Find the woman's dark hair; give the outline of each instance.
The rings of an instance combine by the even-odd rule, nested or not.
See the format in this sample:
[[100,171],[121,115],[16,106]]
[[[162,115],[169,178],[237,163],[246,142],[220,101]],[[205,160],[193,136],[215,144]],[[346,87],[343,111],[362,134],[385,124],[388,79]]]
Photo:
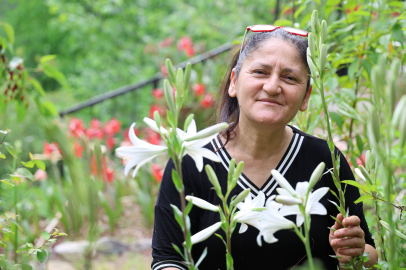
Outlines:
[[[307,69],[308,74],[310,74],[310,69],[307,63],[307,51],[308,43],[307,39],[300,36],[291,34],[282,29],[276,29],[275,31],[269,32],[264,32],[256,33],[249,38],[245,44],[240,55],[240,50],[237,50],[231,60],[227,70],[219,88],[218,95],[216,107],[218,118],[218,123],[222,122],[226,122],[230,124],[226,130],[222,132],[222,135],[226,137],[226,141],[223,147],[227,144],[231,137],[231,134],[236,135],[234,131],[239,122],[239,116],[240,112],[237,97],[230,97],[228,91],[231,81],[231,74],[233,69],[235,68],[235,76],[238,78],[244,60],[248,57],[266,41],[274,38],[289,42],[297,51],[303,63]],[[310,75],[307,84],[306,92],[310,90]]]

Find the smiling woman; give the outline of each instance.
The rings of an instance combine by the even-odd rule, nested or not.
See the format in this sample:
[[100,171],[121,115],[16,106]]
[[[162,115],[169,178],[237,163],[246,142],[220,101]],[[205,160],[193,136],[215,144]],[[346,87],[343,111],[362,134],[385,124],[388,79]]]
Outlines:
[[[265,196],[264,200],[271,201],[279,184],[271,174],[271,170],[276,170],[294,187],[301,182],[308,181],[315,168],[323,161],[326,165],[326,169],[333,167],[329,148],[325,140],[314,137],[288,125],[298,112],[306,110],[311,91],[309,69],[306,59],[307,39],[293,32],[275,28],[271,31],[254,34],[234,56],[219,91],[220,101],[218,122],[226,122],[230,124],[228,129],[220,134],[204,147],[215,153],[221,162],[217,163],[204,159],[204,165],[210,164],[219,179],[221,188],[224,194],[227,188],[227,175],[230,161],[233,157],[237,162],[244,161],[245,165],[238,184],[230,194],[229,199],[249,188],[252,202],[261,196]],[[370,253],[370,260],[367,265],[373,264],[377,257],[373,240],[365,220],[361,204],[351,203],[359,197],[358,188],[348,186],[345,194],[351,216],[342,221],[348,228],[342,228],[330,219],[330,215],[342,219],[334,205],[328,201],[338,201],[329,192],[318,201],[327,210],[327,215],[318,215],[317,211],[309,212],[317,216],[312,216],[310,233],[313,257],[318,259],[323,265],[324,269],[337,269],[338,261],[330,256],[335,254],[342,257],[363,255],[364,250]],[[252,225],[242,228],[236,228],[242,233],[232,235],[231,247],[234,264],[234,269],[289,269],[298,264],[305,262],[306,251],[304,245],[292,230],[282,230],[275,233],[276,242],[264,243],[259,247],[257,243],[258,230]],[[153,242],[153,258],[152,269],[188,269],[181,257],[173,250],[172,243],[181,247],[183,240],[182,233],[173,216],[171,204],[180,205],[178,194],[171,180],[171,172],[174,167],[173,161],[169,161],[164,174],[155,209],[155,220]],[[222,205],[207,176],[198,172],[191,157],[185,156],[182,163],[184,184],[186,195],[192,195],[208,202],[213,205]],[[198,269],[226,269],[225,248],[220,239],[213,235],[193,246],[192,254],[195,260],[208,246],[208,253]],[[194,234],[219,222],[219,213],[193,208],[190,214],[191,233]],[[331,176],[329,173],[323,175],[313,188],[337,191]],[[340,160],[340,176],[344,179],[354,179],[351,169],[342,154],[337,150]],[[301,220],[296,220],[296,216],[286,213],[286,218],[300,225]],[[338,230],[335,234],[328,231],[331,226]]]

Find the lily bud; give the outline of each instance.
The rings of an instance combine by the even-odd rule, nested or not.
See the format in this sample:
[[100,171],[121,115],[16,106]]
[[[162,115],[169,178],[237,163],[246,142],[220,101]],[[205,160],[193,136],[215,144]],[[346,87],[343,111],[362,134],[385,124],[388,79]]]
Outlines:
[[321,44],[320,52],[319,57],[320,64],[319,65],[319,70],[322,71],[323,71],[326,63],[327,55],[327,45],[325,44]]
[[246,189],[240,193],[230,204],[230,209],[231,209],[236,205],[241,202],[245,200],[245,198],[249,195],[250,191],[250,189]]
[[188,196],[185,197],[187,201],[189,201],[193,203],[195,205],[203,209],[209,210],[214,212],[218,212],[219,211],[219,207],[207,202],[207,201],[201,199],[193,196],[188,195]]
[[154,120],[156,124],[157,127],[160,127],[161,125],[161,119],[158,111],[156,110],[154,113]]
[[[370,131],[368,135],[373,136],[373,140],[375,143],[379,143],[380,139],[380,138],[379,117],[376,111],[375,107],[372,107],[371,112],[370,110],[369,125],[368,123],[369,131]],[[370,139],[372,139],[371,137]]]
[[212,126],[205,129],[186,139],[185,141],[191,141],[208,137],[220,132],[224,130],[229,127],[228,123],[224,122]]
[[188,131],[187,130],[194,117],[194,114],[190,114],[185,121],[184,126],[184,131]]
[[166,78],[164,81],[164,93],[166,101],[167,104],[172,114],[175,115],[176,111],[176,109],[173,97],[172,88],[169,81]]
[[365,155],[365,165],[367,170],[369,170],[371,167],[372,162],[371,162],[372,160],[371,151],[369,150],[368,149]]
[[315,54],[316,48],[316,47],[313,33],[309,33],[308,36],[308,46],[310,47],[308,47],[310,50],[310,54],[308,50],[308,53],[312,58],[316,57],[316,52]]
[[319,32],[319,25],[318,14],[317,10],[313,10],[311,18],[311,24],[312,32],[315,32],[316,34],[316,36]]
[[277,197],[276,195],[275,201],[282,204],[287,205],[296,205],[301,204],[303,203],[301,199],[295,198],[290,196],[278,195]]
[[321,23],[321,42],[324,43],[326,42],[327,38],[327,23],[324,19]]
[[324,171],[325,167],[325,163],[323,162],[321,162],[316,168],[313,172],[310,178],[307,193],[314,187],[319,180],[321,176]]
[[218,230],[221,227],[222,223],[222,222],[217,222],[209,227],[197,233],[191,237],[191,241],[193,245],[194,244],[201,242],[205,240]]
[[170,59],[166,59],[166,62],[165,62],[168,75],[169,80],[174,84],[176,83],[176,79],[175,72],[173,65]]
[[236,168],[235,167],[235,159],[231,159],[230,161],[228,173],[228,184],[229,184],[233,181],[234,177],[234,172]]
[[188,62],[185,69],[184,86],[184,91],[188,91],[190,81],[191,71],[191,64],[192,63]]
[[399,124],[402,114],[406,109],[406,95],[403,95],[399,102],[398,103],[395,109],[392,120],[391,124],[393,128],[397,128]]
[[183,70],[184,69],[180,68],[177,70],[176,83],[176,88],[178,93],[182,93],[183,91],[183,82],[184,84],[183,80],[184,78],[183,74]]
[[206,172],[208,176],[209,181],[211,182],[219,198],[222,198],[221,186],[220,185],[217,177],[214,171],[210,165],[206,165],[205,168]]
[[[313,62],[313,61],[309,55],[308,55],[307,56],[307,61],[311,71],[311,76],[314,78],[318,77],[317,76],[317,71],[316,67]],[[310,51],[309,48],[307,49],[308,53],[309,54]]]
[[373,185],[372,181],[369,174],[365,168],[361,165],[359,166],[360,170],[360,171],[364,177],[363,181],[364,180],[365,182],[365,178],[366,180],[369,184]]
[[[405,240],[406,240],[406,235],[405,235],[396,229],[395,230],[395,234],[399,237]],[[386,228],[389,232],[390,229],[389,224],[386,222],[382,220],[380,220],[381,225]]]
[[276,180],[282,188],[286,189],[290,194],[296,197],[297,196],[296,192],[286,179],[276,170],[272,170],[271,173]]

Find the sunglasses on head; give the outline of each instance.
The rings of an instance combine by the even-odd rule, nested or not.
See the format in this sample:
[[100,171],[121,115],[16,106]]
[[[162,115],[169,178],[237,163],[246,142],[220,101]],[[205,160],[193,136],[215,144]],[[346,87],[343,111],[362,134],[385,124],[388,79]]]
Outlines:
[[296,35],[302,36],[304,37],[308,36],[308,32],[307,32],[303,30],[290,27],[285,27],[269,25],[251,25],[253,26],[248,26],[246,29],[242,43],[240,51],[240,56],[241,54],[246,36],[248,32],[248,31],[257,32],[271,32],[275,30],[280,28],[291,34]]

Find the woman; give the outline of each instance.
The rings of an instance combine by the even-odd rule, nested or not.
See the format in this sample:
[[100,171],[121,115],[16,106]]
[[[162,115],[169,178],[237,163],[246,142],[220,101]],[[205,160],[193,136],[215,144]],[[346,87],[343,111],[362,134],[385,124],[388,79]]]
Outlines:
[[[230,122],[229,128],[206,146],[219,156],[221,163],[205,160],[205,165],[210,163],[218,177],[224,193],[226,189],[227,169],[231,158],[245,163],[243,173],[230,197],[238,194],[246,188],[251,188],[251,196],[256,197],[261,190],[268,198],[276,193],[275,189],[278,185],[269,172],[273,169],[279,170],[294,188],[297,182],[308,181],[312,172],[321,161],[325,162],[327,169],[332,167],[331,156],[326,141],[309,135],[288,125],[298,111],[306,111],[311,91],[310,72],[306,59],[307,40],[288,30],[278,29],[271,32],[262,32],[252,35],[240,53],[236,53],[220,89],[219,122]],[[342,257],[338,262],[346,262],[345,257],[362,255],[364,251],[370,252],[370,260],[366,265],[373,265],[377,260],[377,254],[363,214],[362,203],[356,205],[352,203],[359,197],[359,190],[349,185],[346,192],[346,201],[351,216],[343,221],[345,228],[331,219],[330,214],[342,220],[342,216],[328,200],[336,201],[329,191],[320,201],[329,213],[325,216],[312,215],[310,235],[313,256],[324,264],[325,269],[337,269],[337,260],[329,256],[334,254]],[[274,235],[279,241],[272,244],[263,243],[262,247],[258,247],[256,240],[258,233],[256,228],[249,226],[248,230],[242,234],[234,233],[232,237],[232,253],[235,269],[289,269],[298,263],[302,263],[306,253],[304,245],[292,230],[281,230]],[[170,204],[180,205],[179,196],[171,180],[171,171],[174,166],[169,160],[162,182],[155,209],[155,221],[153,241],[153,256],[152,269],[187,269],[181,258],[172,247],[172,242],[180,247],[184,236],[174,218]],[[221,205],[205,173],[199,173],[191,157],[185,156],[182,167],[186,194],[192,194],[215,205]],[[198,269],[226,269],[224,245],[219,238],[213,235],[206,240],[193,246],[193,255],[196,261],[206,246],[209,252]],[[197,232],[219,221],[218,213],[207,211],[194,207],[190,214],[192,235]],[[347,180],[354,178],[350,168],[344,157],[340,154],[340,177]],[[327,187],[337,192],[330,174],[325,174],[314,188]],[[333,226],[338,231],[332,232],[327,228]],[[290,220],[295,221],[295,216],[286,216]]]

